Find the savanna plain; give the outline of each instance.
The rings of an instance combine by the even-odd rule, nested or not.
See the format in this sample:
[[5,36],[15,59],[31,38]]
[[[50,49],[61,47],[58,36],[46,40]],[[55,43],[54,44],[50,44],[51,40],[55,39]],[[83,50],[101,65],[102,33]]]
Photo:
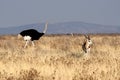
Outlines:
[[90,53],[88,54],[84,53],[82,49],[82,45],[85,39],[84,35],[80,34],[75,34],[77,35],[44,35],[40,40],[36,41],[35,40],[35,44],[34,48],[30,43],[27,48],[23,48],[25,44],[25,40],[24,42],[23,39],[17,39],[17,35],[6,35],[0,36],[0,80],[120,80],[120,34],[89,34],[93,42]]

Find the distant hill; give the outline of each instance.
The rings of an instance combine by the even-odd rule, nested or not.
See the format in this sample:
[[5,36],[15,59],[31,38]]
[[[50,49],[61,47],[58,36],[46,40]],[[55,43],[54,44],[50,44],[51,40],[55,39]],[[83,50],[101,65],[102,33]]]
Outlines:
[[[62,23],[58,23],[50,24],[49,22],[48,27],[47,34],[58,34],[65,33],[63,34],[70,33],[120,33],[120,26],[111,26],[96,24],[81,22],[64,22]],[[20,26],[12,27],[4,28],[0,28],[0,34],[17,34],[21,31],[27,29],[35,29],[41,32],[44,28],[45,23],[34,23],[36,24],[31,24]]]

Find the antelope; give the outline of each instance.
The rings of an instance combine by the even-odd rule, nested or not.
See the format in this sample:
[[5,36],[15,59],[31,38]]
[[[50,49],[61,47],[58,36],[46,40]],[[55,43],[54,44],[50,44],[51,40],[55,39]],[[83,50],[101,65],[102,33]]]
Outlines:
[[90,37],[91,36],[85,35],[86,40],[85,41],[82,46],[83,51],[86,53],[90,53],[91,46],[93,43]]

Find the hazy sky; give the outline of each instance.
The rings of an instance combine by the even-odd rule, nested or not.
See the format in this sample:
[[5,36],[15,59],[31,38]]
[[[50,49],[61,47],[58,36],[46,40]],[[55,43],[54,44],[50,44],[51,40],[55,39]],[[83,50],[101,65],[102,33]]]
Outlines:
[[0,27],[18,26],[28,24],[48,21],[52,23],[58,22],[71,21],[81,21],[90,23],[94,23],[108,25],[120,25],[120,0],[0,0]]

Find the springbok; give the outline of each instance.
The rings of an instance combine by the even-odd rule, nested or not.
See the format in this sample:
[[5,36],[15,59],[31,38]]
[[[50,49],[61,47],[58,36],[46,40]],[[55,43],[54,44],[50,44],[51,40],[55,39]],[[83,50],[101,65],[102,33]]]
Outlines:
[[86,40],[85,41],[82,46],[82,50],[83,49],[85,53],[90,53],[91,46],[93,43],[90,37],[90,36],[85,35]]

